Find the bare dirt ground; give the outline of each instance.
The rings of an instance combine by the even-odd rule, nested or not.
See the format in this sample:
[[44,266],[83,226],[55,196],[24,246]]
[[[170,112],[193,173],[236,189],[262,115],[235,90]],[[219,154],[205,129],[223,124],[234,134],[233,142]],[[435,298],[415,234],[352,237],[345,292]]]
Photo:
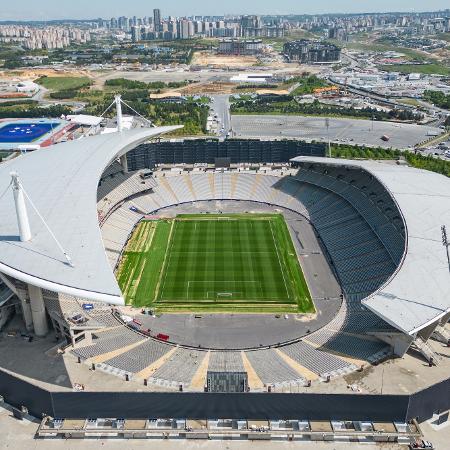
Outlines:
[[211,66],[223,68],[228,67],[236,68],[241,67],[248,67],[256,65],[258,63],[258,59],[254,56],[247,56],[219,55],[204,51],[200,52],[196,52],[192,61],[192,65],[204,66]]
[[[266,65],[253,68],[252,65],[242,66],[225,66],[214,69],[206,66],[201,70],[197,71],[181,70],[172,71],[158,70],[112,70],[87,72],[86,75],[91,77],[93,83],[91,90],[102,90],[107,79],[124,78],[143,82],[162,81],[168,82],[173,81],[177,82],[187,80],[193,83],[189,85],[181,88],[170,90],[175,92],[179,92],[185,95],[207,93],[231,93],[229,80],[232,76],[237,74],[244,70],[254,71],[260,69],[282,76],[291,75],[299,75],[304,72],[313,73],[319,73],[324,67],[301,65],[292,63],[290,64],[273,61]],[[225,57],[229,63],[234,57]],[[195,66],[195,57],[192,65]],[[238,58],[247,58],[249,57],[236,57]]]
[[28,70],[0,71],[0,79],[6,79],[33,80],[38,78],[42,76],[61,77],[73,76],[77,77],[82,76],[86,76],[91,77],[91,73],[89,71],[81,69],[77,70],[77,69],[64,70],[64,69],[59,70],[55,69],[26,69]]
[[441,62],[448,61],[446,62],[450,61],[450,47],[446,47],[435,51],[434,54],[434,56],[440,60]]
[[182,88],[179,92],[180,92],[184,95],[219,94],[230,94],[234,92],[236,87],[236,83],[226,82],[207,82],[205,83],[198,83],[192,84]]
[[258,66],[258,68],[277,69],[287,69],[297,72],[295,71],[306,70],[296,63],[287,63],[280,60],[278,53],[270,54],[263,54],[265,60],[261,61],[255,56],[237,55],[219,55],[213,52],[207,51],[199,51],[194,54],[192,65],[212,68],[231,69],[239,69],[243,70]]

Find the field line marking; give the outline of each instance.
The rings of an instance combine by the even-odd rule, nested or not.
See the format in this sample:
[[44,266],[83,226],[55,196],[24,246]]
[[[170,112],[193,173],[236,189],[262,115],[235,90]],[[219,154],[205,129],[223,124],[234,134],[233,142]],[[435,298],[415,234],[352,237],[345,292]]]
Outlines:
[[260,281],[258,280],[189,280],[188,283],[258,283],[259,285]]
[[[191,284],[199,283],[201,284],[228,283],[235,283],[240,284],[251,283],[256,285],[260,291],[261,299],[263,299],[262,296],[261,282],[258,280],[238,280],[240,281],[232,280],[188,280],[187,285],[187,294],[189,291]],[[210,294],[214,294],[216,300],[218,294],[229,293],[232,295],[237,294],[242,294],[244,291],[223,290],[221,289],[220,291],[216,290],[209,290],[205,291],[206,293],[206,299],[209,300],[210,298]],[[259,297],[254,299],[248,299],[251,300],[259,300]],[[189,295],[186,300],[188,301],[190,300]]]
[[[229,253],[250,254],[270,254],[274,252],[272,251],[249,251],[229,250],[221,250],[220,253]],[[215,254],[218,252],[214,251],[210,251],[192,250],[190,251],[172,251],[172,253],[181,254],[192,254],[196,253],[205,254]]]
[[[157,300],[160,292],[161,292],[160,300],[161,298],[162,300],[167,274],[166,266],[167,262],[167,257],[169,246],[171,250],[171,249],[173,245],[173,241],[172,237],[174,232],[174,229],[176,225],[176,221],[172,221],[171,228],[170,230],[168,240],[169,238],[169,243],[166,247],[163,263],[161,271],[161,276],[163,277],[162,284],[162,288],[161,285],[161,279],[157,286],[155,297],[155,300]],[[170,260],[171,251],[170,250],[169,252],[169,262]]]
[[288,299],[290,300],[290,296],[287,287],[286,280],[284,272],[279,253],[278,248],[274,234],[271,221],[269,221],[269,223],[272,235],[273,241],[275,246],[276,252],[278,258],[279,264],[283,278],[285,288]]

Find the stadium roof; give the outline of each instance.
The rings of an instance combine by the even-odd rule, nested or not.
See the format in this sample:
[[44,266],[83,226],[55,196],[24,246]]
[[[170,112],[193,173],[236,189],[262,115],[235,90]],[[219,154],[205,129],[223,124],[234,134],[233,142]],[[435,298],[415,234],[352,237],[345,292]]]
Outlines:
[[[97,216],[97,189],[99,180],[104,170],[117,158],[149,139],[178,128],[178,126],[155,128],[140,128],[122,132],[89,137],[48,147],[19,157],[0,165],[0,271],[19,280],[47,289],[93,300],[116,304],[123,304],[123,298],[105,253]],[[12,189],[8,189],[12,171],[17,172],[24,188],[39,212],[73,262],[73,268],[68,264],[63,254],[39,217],[27,201],[27,206],[33,238],[27,242],[20,242],[18,235],[18,228]]]
[[364,305],[386,321],[400,330],[411,335],[435,321],[450,311],[450,271],[445,248],[442,243],[441,226],[446,224],[450,232],[450,178],[428,171],[412,168],[405,165],[397,165],[373,161],[363,161],[306,157],[296,157],[291,161],[338,165],[363,169],[377,178],[385,187],[396,202],[404,218],[407,240],[406,254],[397,271],[386,284],[371,296],[363,300]]

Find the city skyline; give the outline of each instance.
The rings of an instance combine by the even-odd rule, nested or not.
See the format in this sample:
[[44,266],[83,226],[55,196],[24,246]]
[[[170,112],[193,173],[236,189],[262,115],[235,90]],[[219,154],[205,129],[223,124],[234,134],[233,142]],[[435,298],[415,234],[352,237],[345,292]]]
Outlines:
[[269,2],[247,2],[244,7],[242,3],[235,0],[227,1],[227,9],[224,11],[209,2],[202,0],[195,2],[195,6],[189,8],[186,3],[178,0],[162,4],[149,4],[141,0],[135,0],[128,2],[126,6],[119,0],[98,0],[94,5],[86,0],[81,0],[73,4],[65,4],[64,9],[55,8],[56,0],[41,0],[38,5],[30,0],[22,0],[19,6],[9,4],[5,5],[0,16],[1,21],[77,19],[90,19],[124,15],[151,16],[155,8],[160,8],[162,17],[175,16],[241,14],[271,14],[275,15],[298,14],[347,14],[395,12],[413,13],[417,12],[441,10],[448,8],[448,2],[441,0],[430,0],[427,4],[425,9],[423,2],[416,0],[398,0],[394,2],[383,0],[378,0],[367,5],[367,10],[363,5],[347,0],[339,1],[339,6],[328,0],[320,0],[313,4],[288,0],[280,0],[275,6]]

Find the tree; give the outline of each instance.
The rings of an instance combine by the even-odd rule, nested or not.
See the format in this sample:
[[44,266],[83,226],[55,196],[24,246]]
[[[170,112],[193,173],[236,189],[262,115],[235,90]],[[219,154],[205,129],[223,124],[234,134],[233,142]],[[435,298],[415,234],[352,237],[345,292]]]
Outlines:
[[21,60],[16,58],[12,58],[14,59],[9,59],[5,60],[3,67],[6,69],[10,69],[11,70],[23,67],[23,64]]

